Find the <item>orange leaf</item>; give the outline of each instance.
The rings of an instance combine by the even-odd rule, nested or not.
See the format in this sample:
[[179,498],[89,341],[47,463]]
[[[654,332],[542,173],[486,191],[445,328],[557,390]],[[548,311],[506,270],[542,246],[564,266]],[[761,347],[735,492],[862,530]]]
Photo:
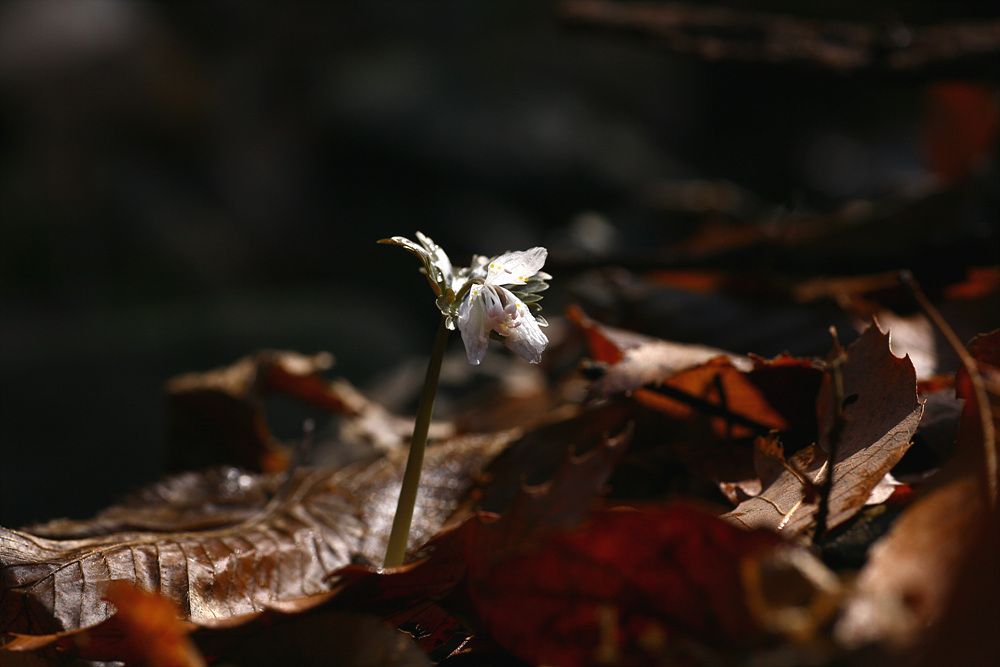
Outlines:
[[125,661],[131,664],[142,664],[151,667],[195,667],[205,664],[188,638],[189,627],[180,620],[180,611],[163,596],[146,592],[122,581],[112,581],[108,589],[107,599],[118,608],[117,617],[124,630],[123,654],[130,657]]

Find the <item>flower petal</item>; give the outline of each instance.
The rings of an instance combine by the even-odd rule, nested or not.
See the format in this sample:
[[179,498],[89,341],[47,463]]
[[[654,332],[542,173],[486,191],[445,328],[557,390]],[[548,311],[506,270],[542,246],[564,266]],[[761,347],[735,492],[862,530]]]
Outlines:
[[473,288],[462,302],[459,308],[457,325],[460,330],[470,364],[475,365],[480,364],[485,355],[488,345],[489,326],[486,319],[481,292],[481,285]]
[[[530,314],[526,314],[519,324],[505,340],[507,347],[529,362],[538,364],[541,360],[542,354],[549,341],[535,320]],[[526,312],[527,306],[521,306]]]
[[521,285],[526,284],[528,279],[540,271],[547,257],[547,250],[543,247],[535,247],[525,251],[518,251],[506,253],[495,258],[490,262],[486,279],[486,284],[495,285]]

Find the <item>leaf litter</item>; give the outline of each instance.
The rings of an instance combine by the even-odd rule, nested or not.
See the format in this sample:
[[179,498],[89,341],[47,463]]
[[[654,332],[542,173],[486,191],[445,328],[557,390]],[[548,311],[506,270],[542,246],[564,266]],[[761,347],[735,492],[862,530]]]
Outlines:
[[[379,568],[399,485],[407,420],[390,414],[341,381],[324,381],[325,358],[270,352],[170,385],[185,400],[173,403],[174,420],[213,440],[213,456],[245,463],[182,472],[137,492],[87,521],[58,520],[0,534],[0,621],[4,630],[0,664],[56,664],[75,659],[158,665],[319,663],[333,650],[348,664],[420,665],[479,655],[502,664],[716,664],[774,660],[826,664],[876,652],[917,662],[919,649],[940,650],[927,626],[944,627],[983,591],[959,575],[967,563],[989,570],[989,503],[970,500],[984,497],[977,406],[967,398],[957,445],[942,469],[911,477],[916,500],[874,497],[915,439],[923,408],[912,364],[891,353],[888,335],[874,325],[828,359],[744,357],[709,348],[691,348],[594,322],[578,310],[568,313],[591,350],[584,396],[557,385],[580,383],[579,376],[555,378],[550,394],[563,397],[542,420],[534,410],[526,428],[458,433],[455,422],[439,422],[428,460],[406,565],[386,572]],[[268,433],[264,397],[277,391],[322,408],[340,422],[334,437],[369,445],[337,466],[273,471],[295,457]],[[856,576],[836,572],[823,562],[841,534],[864,521],[864,508],[897,502],[899,518],[870,550]],[[513,423],[509,406],[477,407],[476,423]],[[988,368],[993,335],[977,345]],[[218,434],[243,433],[239,442]]]

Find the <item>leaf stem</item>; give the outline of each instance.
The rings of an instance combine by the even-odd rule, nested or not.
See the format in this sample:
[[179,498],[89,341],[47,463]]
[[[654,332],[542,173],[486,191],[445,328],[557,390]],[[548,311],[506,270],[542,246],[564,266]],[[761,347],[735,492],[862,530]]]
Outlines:
[[402,565],[405,554],[418,491],[429,427],[432,416],[441,367],[450,331],[445,324],[446,320],[442,317],[426,372],[424,385],[416,417],[412,439],[397,507],[390,534],[384,562],[385,569]]

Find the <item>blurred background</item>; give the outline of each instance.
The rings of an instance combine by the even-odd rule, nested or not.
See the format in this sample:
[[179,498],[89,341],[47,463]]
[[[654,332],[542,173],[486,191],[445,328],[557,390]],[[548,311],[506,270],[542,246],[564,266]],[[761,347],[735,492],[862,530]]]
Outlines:
[[[572,24],[561,4],[549,2],[134,2],[127,0],[9,0],[0,6],[0,524],[12,526],[56,516],[83,517],[163,472],[164,428],[163,383],[173,375],[225,365],[258,348],[329,351],[338,359],[333,372],[368,390],[396,366],[427,353],[437,318],[415,258],[374,241],[421,230],[439,242],[455,261],[543,244],[552,251],[547,316],[579,297],[587,269],[635,258],[640,269],[656,268],[658,250],[689,236],[710,211],[728,222],[831,213],[848,205],[918,190],[937,176],[927,134],[933,76],[843,72],[827,68],[708,60],[619,33]],[[975,171],[982,195],[931,220],[938,232],[909,245],[897,237],[887,264],[833,255],[825,271],[905,268],[900,257],[912,251],[916,270],[940,253],[965,253],[965,265],[996,262],[996,167],[990,152]],[[833,309],[813,322],[801,345],[778,334],[733,339],[732,320],[651,332],[770,355],[789,348],[797,354],[823,354]],[[992,3],[915,3],[902,5],[934,17],[944,8],[982,21]],[[838,3],[864,21],[900,21],[900,6],[887,3]],[[996,79],[975,71],[966,79],[985,86],[984,103],[995,111]]]

